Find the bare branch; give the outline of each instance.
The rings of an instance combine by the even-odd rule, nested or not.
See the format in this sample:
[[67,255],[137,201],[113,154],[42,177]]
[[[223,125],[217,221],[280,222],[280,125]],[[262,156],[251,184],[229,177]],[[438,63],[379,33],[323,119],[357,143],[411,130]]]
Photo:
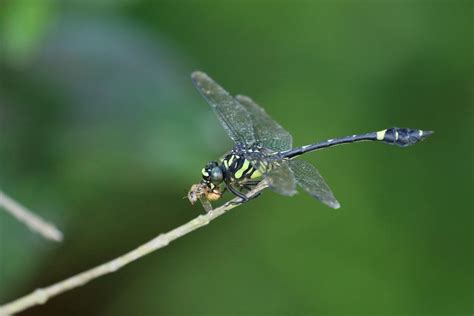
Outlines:
[[[240,204],[232,203],[240,200],[237,198],[219,207],[204,215],[200,215],[194,219],[166,233],[162,234],[133,250],[117,258],[57,283],[44,288],[40,288],[27,295],[0,307],[0,314],[1,316],[14,314],[29,308],[33,306],[46,303],[49,299],[62,293],[83,285],[96,278],[116,271],[128,264],[150,253],[166,246],[171,242],[195,230],[208,224],[213,220]],[[248,197],[253,196],[268,186],[263,180],[260,184],[247,194]]]
[[28,226],[31,230],[40,234],[44,237],[51,240],[56,241],[62,241],[63,237],[62,232],[58,230],[55,226],[47,222],[24,207],[1,191],[0,192],[0,207],[4,208],[6,211],[12,215],[18,220]]

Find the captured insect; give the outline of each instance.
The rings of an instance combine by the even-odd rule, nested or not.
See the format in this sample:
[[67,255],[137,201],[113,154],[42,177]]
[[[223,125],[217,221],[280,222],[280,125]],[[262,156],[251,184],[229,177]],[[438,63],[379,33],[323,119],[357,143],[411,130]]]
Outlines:
[[211,161],[202,170],[202,181],[198,184],[194,184],[188,193],[188,199],[193,204],[199,199],[207,212],[213,209],[210,202],[219,200],[226,190],[240,198],[240,204],[259,195],[248,197],[244,194],[265,179],[270,189],[285,196],[291,196],[295,194],[297,185],[309,194],[330,207],[337,209],[340,205],[328,185],[315,167],[307,161],[295,158],[305,153],[343,144],[364,141],[377,141],[402,147],[410,146],[424,139],[433,133],[432,131],[395,127],[379,131],[331,139],[321,142],[294,148],[292,146],[292,136],[249,97],[241,95],[233,97],[205,73],[197,71],[192,73],[191,78],[196,88],[206,100],[214,111],[223,127],[235,144],[234,148],[218,161]]

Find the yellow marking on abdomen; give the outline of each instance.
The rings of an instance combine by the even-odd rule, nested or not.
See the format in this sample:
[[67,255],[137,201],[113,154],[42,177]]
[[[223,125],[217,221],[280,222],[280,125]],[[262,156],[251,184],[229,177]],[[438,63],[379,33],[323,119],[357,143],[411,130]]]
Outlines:
[[385,137],[386,131],[388,130],[384,129],[386,130],[378,131],[376,134],[377,141],[378,140],[383,140]]

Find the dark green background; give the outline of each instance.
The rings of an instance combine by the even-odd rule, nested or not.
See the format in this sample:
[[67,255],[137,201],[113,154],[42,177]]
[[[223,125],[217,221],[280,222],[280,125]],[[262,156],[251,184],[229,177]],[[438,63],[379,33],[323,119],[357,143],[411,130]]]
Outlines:
[[0,86],[0,183],[3,190],[59,226],[66,235],[62,244],[47,242],[1,211],[0,304],[118,256],[140,244],[197,216],[202,210],[182,199],[190,185],[199,180],[201,167],[232,146],[211,111],[192,85],[188,75],[197,68],[208,73],[232,93],[249,94],[294,135],[295,145],[396,126],[436,130],[434,137],[407,150],[372,142],[345,146],[307,155],[328,181],[343,207],[335,212],[302,193],[290,199],[270,192],[216,220],[210,226],[197,231],[115,273],[53,299],[44,306],[33,308],[21,315],[471,315],[473,311],[473,52],[473,1],[169,1],[72,1],[64,2],[24,0],[0,2],[1,35]]

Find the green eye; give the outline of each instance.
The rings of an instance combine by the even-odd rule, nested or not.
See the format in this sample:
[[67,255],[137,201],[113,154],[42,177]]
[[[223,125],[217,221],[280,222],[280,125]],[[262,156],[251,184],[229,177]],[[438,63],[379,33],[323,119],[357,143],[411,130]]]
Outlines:
[[223,173],[220,167],[214,167],[211,171],[211,180],[214,184],[218,184],[222,182],[223,180]]

